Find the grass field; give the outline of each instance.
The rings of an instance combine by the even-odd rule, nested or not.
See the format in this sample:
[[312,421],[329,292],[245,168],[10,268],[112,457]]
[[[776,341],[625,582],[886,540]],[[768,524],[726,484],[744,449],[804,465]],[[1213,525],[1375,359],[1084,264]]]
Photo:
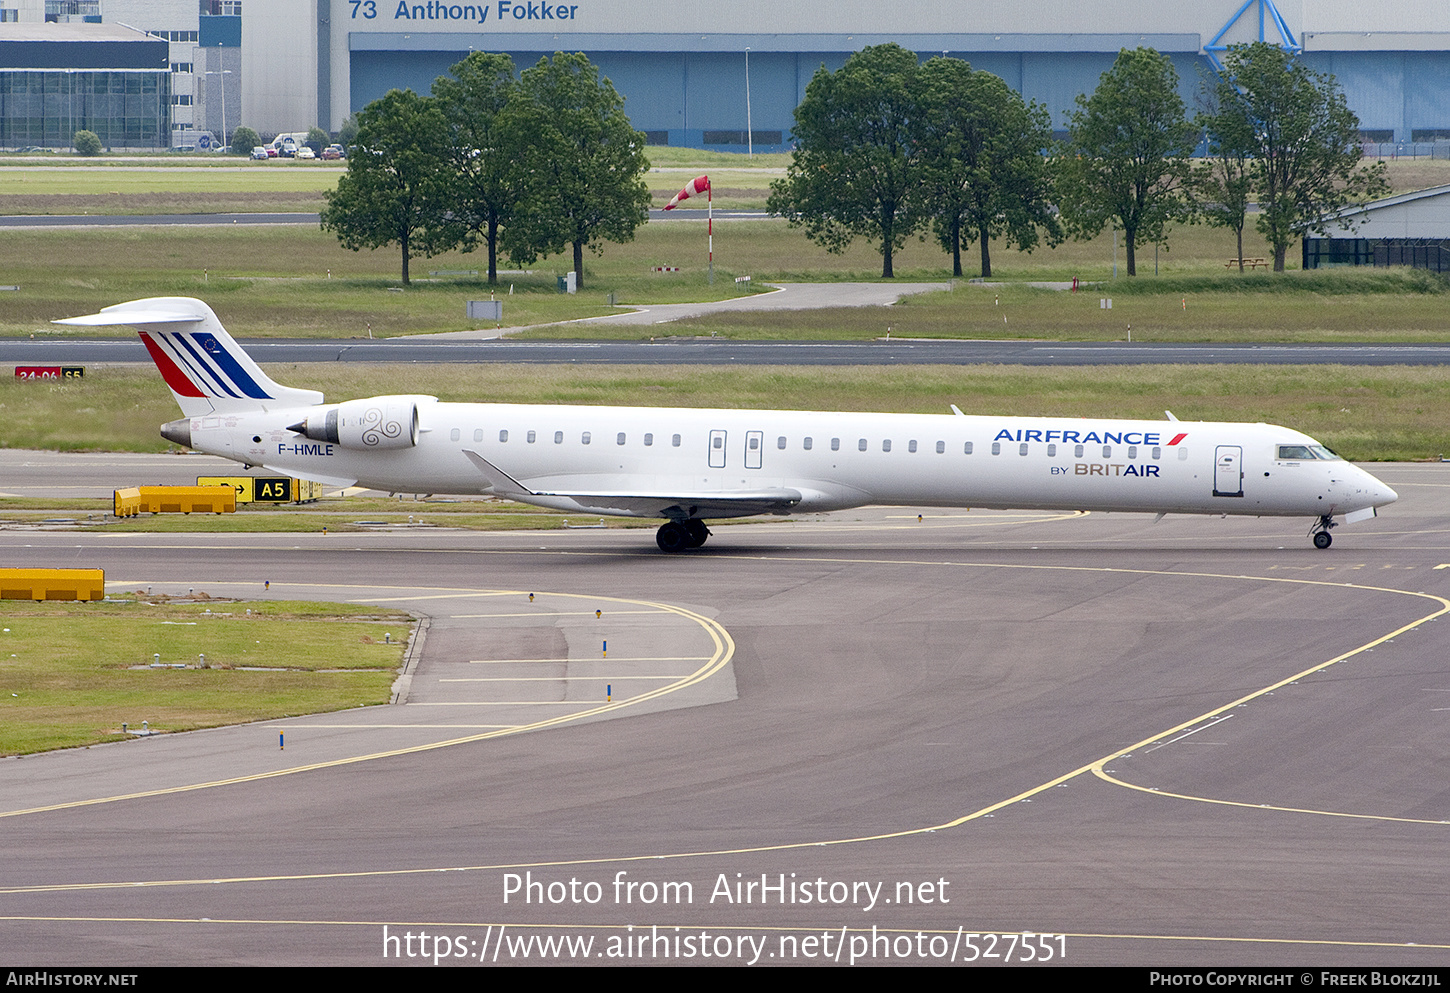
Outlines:
[[[48,321],[145,295],[195,295],[209,300],[238,334],[345,337],[471,329],[464,303],[493,291],[504,295],[504,327],[521,327],[609,314],[611,292],[620,303],[662,303],[724,298],[735,294],[734,276],[750,275],[757,288],[767,281],[872,280],[880,278],[877,248],[860,240],[838,255],[825,252],[779,220],[720,222],[714,234],[716,285],[707,285],[703,223],[675,221],[645,225],[631,243],[606,246],[602,257],[587,256],[585,288],[574,297],[557,294],[556,277],[570,268],[567,256],[542,260],[528,273],[505,273],[496,289],[477,278],[427,275],[487,268],[480,252],[414,260],[415,286],[399,293],[397,249],[355,253],[341,248],[334,236],[310,227],[177,227],[128,229],[10,230],[0,242],[0,283],[21,286],[0,298],[0,336],[60,333]],[[1442,280],[1387,281],[1340,269],[1316,275],[1225,272],[1224,261],[1235,252],[1229,233],[1200,225],[1173,230],[1166,251],[1140,250],[1138,278],[1123,277],[1125,258],[1110,233],[1028,254],[993,245],[994,279],[1012,284],[1079,279],[1101,284],[1075,296],[1012,287],[917,298],[896,309],[714,318],[669,330],[730,336],[807,338],[899,336],[1115,339],[1128,335],[1145,340],[1433,340],[1450,332]],[[164,155],[152,163],[42,164],[16,159],[0,168],[0,212],[37,197],[58,213],[110,209],[95,198],[129,198],[114,209],[313,209],[341,171],[330,164],[263,163],[209,157],[188,168]],[[648,178],[660,204],[697,172],[709,171],[724,206],[760,198],[788,164],[788,155],[745,157],[680,149],[652,149],[658,168]],[[899,280],[944,280],[950,261],[933,239],[909,241],[895,258]],[[1450,181],[1450,161],[1410,160],[1390,164],[1396,189]],[[662,329],[574,325],[529,333],[551,336],[648,335]],[[1267,256],[1269,247],[1251,231],[1244,247],[1249,256]],[[1097,300],[1115,296],[1114,311],[1099,311]],[[656,266],[681,266],[679,273],[655,273]]]
[[[951,403],[972,414],[1161,418],[1166,408],[1185,420],[1262,420],[1304,430],[1354,460],[1433,459],[1450,450],[1450,369],[1436,367],[1251,366],[1053,367],[972,366],[856,367],[610,367],[479,365],[372,365],[331,363],[268,368],[270,373],[286,384],[321,389],[331,400],[403,391],[435,395],[445,400],[464,401],[946,413]],[[173,400],[152,368],[137,366],[93,370],[85,380],[53,383],[0,379],[0,447],[70,450],[165,451],[169,445],[156,434],[159,425],[178,416]]]
[[[386,528],[441,528],[494,531],[515,530],[559,530],[567,526],[594,525],[600,519],[565,513],[490,498],[421,500],[414,494],[390,498],[341,497],[301,505],[256,503],[239,505],[235,514],[148,514],[122,519],[112,517],[112,500],[0,497],[0,524],[53,529],[64,519],[74,522],[73,527],[111,532],[184,533],[361,533]],[[651,523],[616,519],[610,523],[616,527],[655,526]]]
[[[386,608],[283,602],[168,603],[165,597],[135,596],[88,604],[0,602],[0,754],[7,755],[122,740],[122,722],[137,730],[147,720],[152,730],[171,732],[387,702],[412,621],[406,614]],[[189,669],[149,668],[156,654],[163,664],[186,663]],[[203,654],[209,668],[195,667]]]
[[[504,303],[504,327],[517,327],[611,314],[610,292],[624,305],[728,298],[737,294],[733,276],[750,274],[758,291],[769,281],[874,280],[880,257],[862,242],[838,256],[823,252],[778,220],[716,224],[716,285],[707,286],[702,226],[678,221],[646,225],[634,242],[612,246],[586,262],[586,289],[572,296],[557,293],[556,281],[568,264],[562,257],[543,261],[530,274],[505,273],[492,291],[480,277],[429,277],[429,271],[469,271],[485,264],[477,252],[414,261],[415,284],[399,289],[396,251],[355,253],[341,248],[334,237],[310,227],[206,227],[9,231],[0,242],[0,281],[19,285],[19,291],[0,295],[0,335],[78,334],[49,323],[55,318],[86,313],[123,300],[156,295],[195,295],[208,301],[238,336],[359,337],[472,329],[465,302],[499,292]],[[1173,234],[1173,251],[1160,257],[1160,275],[1111,281],[1112,245],[1109,236],[1031,254],[999,252],[996,272],[1009,286],[983,287],[959,281],[954,293],[912,299],[892,309],[756,314],[659,327],[565,326],[527,333],[547,337],[647,336],[672,333],[799,339],[898,336],[1119,340],[1132,324],[1135,340],[1441,340],[1450,330],[1446,280],[1421,273],[1338,269],[1307,273],[1224,273],[1222,232],[1194,225]],[[932,243],[910,242],[898,259],[899,280],[947,280],[947,257]],[[1024,282],[1073,279],[1104,283],[1075,294],[1033,289]],[[126,329],[87,329],[84,334],[130,335]],[[657,274],[652,267],[676,265],[686,271]],[[1098,300],[1114,297],[1112,312],[1099,310]]]

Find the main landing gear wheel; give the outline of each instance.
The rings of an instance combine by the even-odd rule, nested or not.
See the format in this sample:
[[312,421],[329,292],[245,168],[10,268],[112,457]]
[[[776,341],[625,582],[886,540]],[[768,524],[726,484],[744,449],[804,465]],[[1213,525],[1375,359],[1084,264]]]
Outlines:
[[658,547],[665,552],[674,553],[703,545],[711,533],[702,520],[689,519],[682,521],[668,521],[658,529],[656,539]]
[[1322,515],[1311,529],[1312,540],[1315,547],[1320,550],[1329,548],[1333,540],[1329,530],[1338,524],[1328,515]]
[[1326,531],[1321,531],[1314,534],[1313,539],[1313,543],[1317,549],[1327,549],[1332,543],[1332,535]]
[[711,534],[704,521],[697,519],[691,519],[680,522],[688,536],[688,547],[694,548],[702,546]]

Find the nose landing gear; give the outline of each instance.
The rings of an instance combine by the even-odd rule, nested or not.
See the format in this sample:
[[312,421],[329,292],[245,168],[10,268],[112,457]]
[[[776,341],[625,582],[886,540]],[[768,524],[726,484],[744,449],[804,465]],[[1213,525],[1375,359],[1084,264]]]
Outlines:
[[677,521],[668,521],[658,529],[656,538],[658,547],[665,552],[674,553],[703,545],[711,533],[703,520],[693,518]]
[[1330,515],[1322,515],[1311,528],[1310,532],[1314,546],[1320,550],[1329,548],[1333,540],[1329,530],[1338,525]]

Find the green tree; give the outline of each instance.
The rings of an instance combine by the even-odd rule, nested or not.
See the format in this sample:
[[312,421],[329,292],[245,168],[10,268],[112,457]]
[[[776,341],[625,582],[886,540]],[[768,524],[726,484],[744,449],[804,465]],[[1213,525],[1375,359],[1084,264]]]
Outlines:
[[503,242],[510,256],[524,263],[572,248],[576,286],[584,287],[583,251],[586,246],[601,255],[604,241],[632,241],[636,227],[647,221],[651,197],[643,177],[650,166],[644,154],[645,135],[634,130],[623,109],[624,100],[582,53],[558,53],[521,73],[516,92],[504,111],[499,125],[515,138],[513,145],[520,186],[510,223],[504,229]]
[[82,129],[74,133],[72,144],[77,154],[86,157],[92,157],[100,154],[102,147],[101,140],[94,132]]
[[233,153],[241,155],[248,155],[254,147],[262,144],[260,137],[254,129],[246,126],[239,126],[232,133],[232,140],[230,148]]
[[446,141],[446,123],[436,102],[407,90],[393,90],[358,113],[357,149],[349,155],[347,172],[340,178],[335,189],[324,194],[326,203],[321,213],[322,229],[336,232],[343,246],[356,251],[398,244],[402,254],[402,284],[410,285],[409,266],[410,258],[431,256],[451,246],[445,236],[449,169]]
[[350,148],[356,141],[358,130],[358,124],[354,115],[350,115],[343,120],[339,130],[339,142],[343,145],[344,149]]
[[852,55],[835,74],[821,67],[807,86],[805,98],[796,109],[793,138],[797,146],[786,178],[772,182],[768,211],[786,218],[791,227],[804,227],[808,237],[831,252],[840,253],[858,236],[880,244],[883,277],[893,277],[893,255],[923,223],[920,161],[914,134],[917,80],[920,62],[915,54],[894,43],[868,47]]
[[1185,107],[1178,93],[1178,76],[1169,59],[1153,49],[1123,49],[1092,95],[1077,97],[1079,109],[1069,115],[1069,141],[1059,161],[1059,204],[1068,230],[1082,240],[1096,236],[1110,221],[1124,230],[1128,276],[1136,275],[1135,256],[1137,244],[1165,244],[1168,223],[1192,217],[1192,203],[1187,195],[1190,176],[1189,155],[1196,143],[1196,133],[1185,117]]
[[1241,144],[1250,162],[1260,209],[1255,225],[1271,244],[1275,272],[1283,271],[1288,246],[1305,232],[1325,233],[1330,225],[1350,229],[1355,221],[1339,213],[1354,201],[1387,193],[1384,162],[1365,166],[1360,153],[1359,122],[1332,76],[1310,70],[1289,52],[1264,42],[1231,47],[1211,91],[1218,108],[1207,124],[1221,142]]
[[432,90],[447,122],[451,165],[457,190],[452,199],[452,219],[464,229],[459,239],[465,251],[470,251],[480,239],[488,248],[488,283],[496,284],[500,228],[506,223],[521,192],[520,171],[516,163],[520,136],[504,126],[503,115],[516,90],[514,66],[508,55],[475,52],[450,68],[451,75],[437,78]]
[[921,155],[921,169],[934,229],[943,248],[953,255],[953,275],[962,276],[961,249],[979,241],[982,277],[991,277],[990,240],[1002,236],[1010,244],[1030,252],[1044,232],[1051,244],[1060,241],[1063,233],[1052,205],[1050,175],[1043,152],[1053,142],[1047,110],[1036,103],[1028,104],[998,76],[973,69],[963,60],[937,56],[921,66],[919,73],[919,108],[915,128]]
[[1247,223],[1248,210],[1253,200],[1254,172],[1252,133],[1231,117],[1219,117],[1219,107],[1215,105],[1197,117],[1196,125],[1207,134],[1208,146],[1206,160],[1194,171],[1192,183],[1198,202],[1198,211],[1207,223],[1234,231],[1236,238],[1236,256],[1240,273],[1244,268],[1243,234]]

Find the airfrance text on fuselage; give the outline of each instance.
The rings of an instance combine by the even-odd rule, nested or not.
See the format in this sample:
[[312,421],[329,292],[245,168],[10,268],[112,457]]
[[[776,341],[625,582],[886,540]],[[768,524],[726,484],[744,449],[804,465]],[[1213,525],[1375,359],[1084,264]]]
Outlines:
[[[1143,445],[1163,445],[1160,434],[1156,432],[1124,431],[1091,431],[1083,432],[1072,430],[1000,429],[993,441],[1081,443]],[[1186,437],[1186,433],[1179,433],[1165,444],[1169,446],[1177,445]]]

